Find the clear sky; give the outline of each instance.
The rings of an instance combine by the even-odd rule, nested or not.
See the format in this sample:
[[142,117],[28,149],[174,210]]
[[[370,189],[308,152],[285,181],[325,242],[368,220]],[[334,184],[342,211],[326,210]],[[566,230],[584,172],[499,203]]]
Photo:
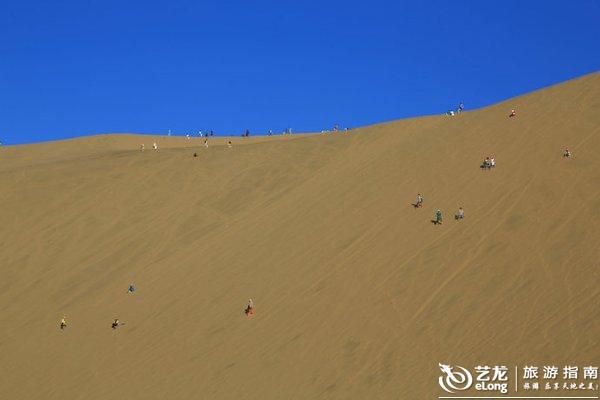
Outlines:
[[549,1],[446,1],[360,0],[320,1],[134,0],[120,1],[104,0],[16,1],[0,0],[0,140],[5,144],[25,143],[99,133],[122,132],[183,134],[212,129],[218,134],[239,134],[248,128],[252,134],[292,127],[295,131],[319,131],[335,124],[352,127],[425,114],[441,113],[463,101],[467,109],[485,106],[507,98],[600,69],[600,0]]

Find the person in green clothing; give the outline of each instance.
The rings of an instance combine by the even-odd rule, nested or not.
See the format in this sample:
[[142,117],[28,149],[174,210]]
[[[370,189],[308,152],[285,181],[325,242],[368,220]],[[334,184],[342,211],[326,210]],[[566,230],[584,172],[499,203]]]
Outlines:
[[441,210],[438,209],[435,214],[435,224],[442,224],[443,218],[443,216]]

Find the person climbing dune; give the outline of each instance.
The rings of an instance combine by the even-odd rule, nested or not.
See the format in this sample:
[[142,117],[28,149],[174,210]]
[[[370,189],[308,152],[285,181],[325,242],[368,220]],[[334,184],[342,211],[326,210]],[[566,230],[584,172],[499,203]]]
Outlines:
[[415,208],[419,208],[423,206],[423,198],[421,194],[419,193],[418,192],[414,206]]
[[457,214],[456,213],[455,218],[456,220],[460,220],[464,219],[464,211],[462,207],[459,207]]
[[244,311],[247,316],[249,317],[253,316],[255,312],[254,309],[254,304],[252,299],[250,298],[246,307]]
[[441,210],[438,209],[435,214],[435,216],[434,221],[433,221],[435,225],[441,225],[443,222],[443,216]]

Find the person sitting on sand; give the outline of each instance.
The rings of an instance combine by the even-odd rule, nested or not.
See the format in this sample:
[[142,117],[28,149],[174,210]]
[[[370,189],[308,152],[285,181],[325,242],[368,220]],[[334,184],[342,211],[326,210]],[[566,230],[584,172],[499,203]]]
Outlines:
[[111,329],[116,329],[121,324],[118,319],[114,319],[114,320],[111,326],[113,328]]
[[254,314],[254,307],[253,300],[250,298],[246,307],[244,311],[247,316],[250,316]]
[[459,207],[457,214],[456,213],[455,218],[456,220],[460,220],[464,219],[464,211],[462,207]]
[[573,155],[572,154],[568,148],[567,148],[564,150],[563,157],[569,158]]
[[419,208],[422,207],[423,203],[423,198],[421,194],[419,192],[416,197],[415,208]]
[[435,214],[435,218],[434,223],[436,224],[440,224],[440,226],[443,222],[443,216],[441,210],[438,209]]
[[512,118],[516,116],[516,110],[514,109],[512,109],[510,114],[509,117]]
[[66,317],[67,316],[63,316],[60,323],[60,329],[62,330],[67,326]]

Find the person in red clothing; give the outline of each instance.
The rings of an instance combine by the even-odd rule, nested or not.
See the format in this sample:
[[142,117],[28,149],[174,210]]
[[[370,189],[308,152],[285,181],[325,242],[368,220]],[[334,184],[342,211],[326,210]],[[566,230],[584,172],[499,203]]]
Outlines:
[[247,316],[250,317],[254,315],[255,311],[254,312],[254,307],[253,300],[251,299],[249,299],[248,303],[244,311]]

